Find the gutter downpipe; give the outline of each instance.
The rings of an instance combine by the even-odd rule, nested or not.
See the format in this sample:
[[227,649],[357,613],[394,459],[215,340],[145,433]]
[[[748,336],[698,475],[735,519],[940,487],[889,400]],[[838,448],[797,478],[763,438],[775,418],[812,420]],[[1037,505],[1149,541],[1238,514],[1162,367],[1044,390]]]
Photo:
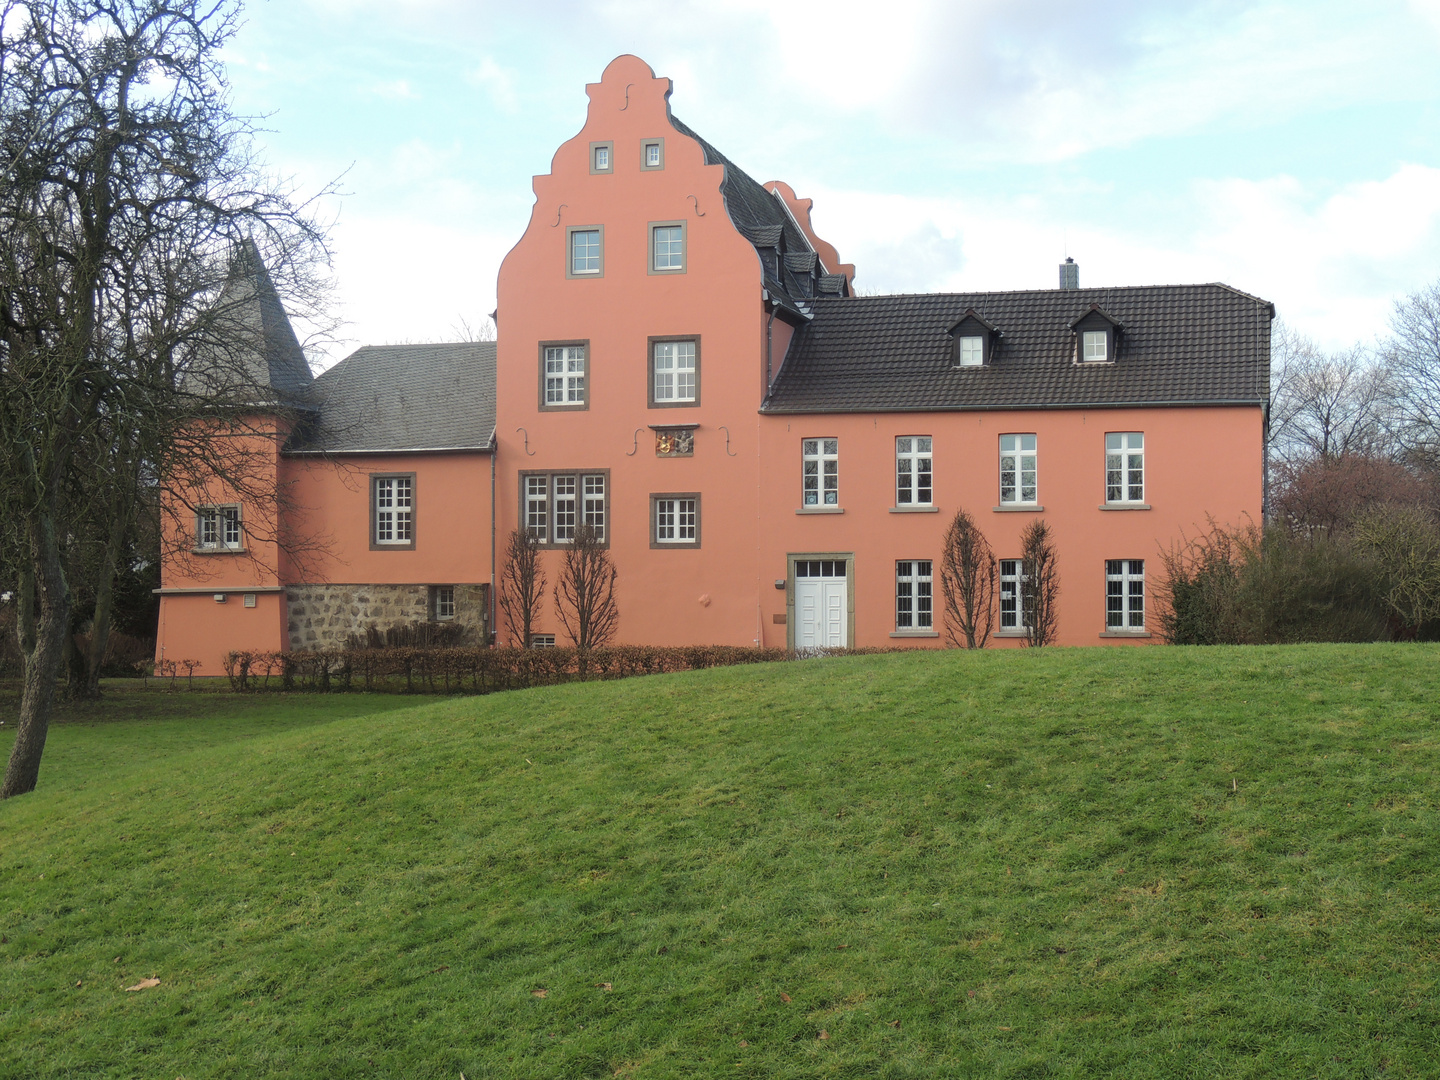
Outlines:
[[770,312],[767,323],[766,338],[766,397],[768,398],[772,387],[773,377],[772,351],[773,347],[773,324],[778,306],[770,298],[767,290],[762,290],[762,301],[770,305]]
[[490,616],[490,644],[492,648],[498,641],[496,582],[496,564],[497,554],[496,550],[497,532],[496,507],[496,459],[498,455],[498,434],[492,434],[491,447],[491,512],[492,526],[490,594],[489,598]]

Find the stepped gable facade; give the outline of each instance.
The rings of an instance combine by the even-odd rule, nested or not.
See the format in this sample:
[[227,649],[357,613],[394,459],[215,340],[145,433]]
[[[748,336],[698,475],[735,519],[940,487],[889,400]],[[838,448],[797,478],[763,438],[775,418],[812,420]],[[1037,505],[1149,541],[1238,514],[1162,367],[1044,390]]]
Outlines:
[[[751,644],[800,648],[942,644],[940,551],[945,528],[960,508],[975,518],[1000,560],[995,645],[1021,643],[1027,614],[1019,535],[1028,522],[1045,520],[1059,549],[1061,644],[1133,644],[1154,640],[1157,555],[1209,519],[1229,524],[1260,517],[1272,305],[1223,284],[1081,289],[1069,264],[1057,290],[857,297],[854,267],[816,233],[809,203],[782,182],[758,183],[669,112],[670,83],[634,56],[621,56],[590,86],[586,122],[533,181],[535,201],[528,227],[499,269],[496,344],[364,348],[313,382],[305,399],[317,413],[277,454],[297,523],[328,540],[304,564],[279,554],[273,640],[292,647],[324,646],[363,624],[459,618],[516,645],[510,627],[492,623],[496,555],[515,528],[536,534],[551,584],[577,527],[600,534],[619,572],[619,642],[662,644]],[[190,625],[225,627],[233,609],[210,598]],[[567,643],[548,604],[534,644]],[[403,496],[411,532],[404,542],[385,533]],[[214,649],[240,638],[217,628]]]

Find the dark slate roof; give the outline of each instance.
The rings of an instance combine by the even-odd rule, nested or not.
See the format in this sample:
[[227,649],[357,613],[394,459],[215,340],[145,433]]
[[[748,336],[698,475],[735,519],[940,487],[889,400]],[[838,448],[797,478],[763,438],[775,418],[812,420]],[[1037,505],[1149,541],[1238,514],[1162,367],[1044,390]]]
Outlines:
[[486,449],[491,446],[496,422],[496,344],[491,342],[362,347],[315,379],[311,396],[321,415],[303,443],[291,448],[292,452],[352,453],[357,452]]
[[292,405],[302,403],[314,378],[256,244],[248,238],[237,247],[228,269],[228,278],[205,329],[208,340],[182,378],[182,388],[190,392],[233,399],[240,398]]
[[[1275,309],[1267,302],[1219,283],[1198,285],[990,293],[818,298],[810,302],[814,319],[797,330],[763,411],[773,413],[1002,409],[1095,406],[1241,403],[1262,404],[1268,400],[1270,325]],[[1114,364],[1077,364],[1071,321],[1089,311],[1094,304],[1123,327]],[[990,364],[981,368],[956,368],[953,359],[952,329],[970,308],[999,331]]]
[[790,264],[791,256],[814,252],[809,240],[798,226],[780,198],[767,190],[676,117],[671,115],[671,124],[681,133],[695,139],[702,147],[707,165],[724,165],[725,173],[720,189],[728,215],[738,230],[758,248],[773,248],[778,242],[783,243],[786,265],[779,267],[779,278],[769,274],[765,276],[764,287],[781,306],[803,319],[808,318],[809,307],[804,298],[811,293],[805,283],[809,273],[799,272]]

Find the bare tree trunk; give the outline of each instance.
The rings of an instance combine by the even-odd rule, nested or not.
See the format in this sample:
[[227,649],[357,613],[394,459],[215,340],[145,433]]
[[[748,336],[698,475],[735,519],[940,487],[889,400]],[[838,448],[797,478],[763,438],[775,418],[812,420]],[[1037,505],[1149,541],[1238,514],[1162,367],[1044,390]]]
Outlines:
[[36,787],[54,699],[56,678],[64,659],[64,648],[69,635],[70,597],[58,547],[53,506],[34,515],[30,529],[35,579],[39,589],[40,616],[35,646],[25,665],[25,676],[17,731],[0,794],[3,799],[31,792]]
[[117,512],[112,519],[109,535],[96,586],[96,601],[86,665],[86,675],[83,696],[97,699],[100,695],[100,669],[105,656],[112,619],[115,577],[126,531],[127,516]]
[[36,647],[37,635],[35,612],[35,580],[33,564],[28,558],[21,561],[17,593],[17,640],[22,662],[22,679],[27,670]]

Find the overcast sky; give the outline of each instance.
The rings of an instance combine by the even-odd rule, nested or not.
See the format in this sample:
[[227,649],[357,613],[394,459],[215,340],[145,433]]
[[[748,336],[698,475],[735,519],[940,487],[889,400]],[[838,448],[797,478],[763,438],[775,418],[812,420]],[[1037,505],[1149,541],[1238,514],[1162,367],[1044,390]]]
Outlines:
[[531,179],[585,120],[585,88],[615,55],[632,51],[674,82],[672,110],[758,180],[783,179],[815,203],[816,229],[857,266],[857,285],[870,292],[1051,288],[1067,250],[1088,286],[1222,281],[1275,302],[1288,324],[1334,348],[1381,336],[1393,299],[1440,279],[1440,0],[984,0],[787,3],[782,0],[480,3],[470,0],[249,0],[245,26],[226,52],[237,111],[265,115],[264,157],[304,192],[345,173],[332,236],[348,343],[330,361],[361,344],[449,339],[493,310],[498,264],[523,231],[532,205]]

